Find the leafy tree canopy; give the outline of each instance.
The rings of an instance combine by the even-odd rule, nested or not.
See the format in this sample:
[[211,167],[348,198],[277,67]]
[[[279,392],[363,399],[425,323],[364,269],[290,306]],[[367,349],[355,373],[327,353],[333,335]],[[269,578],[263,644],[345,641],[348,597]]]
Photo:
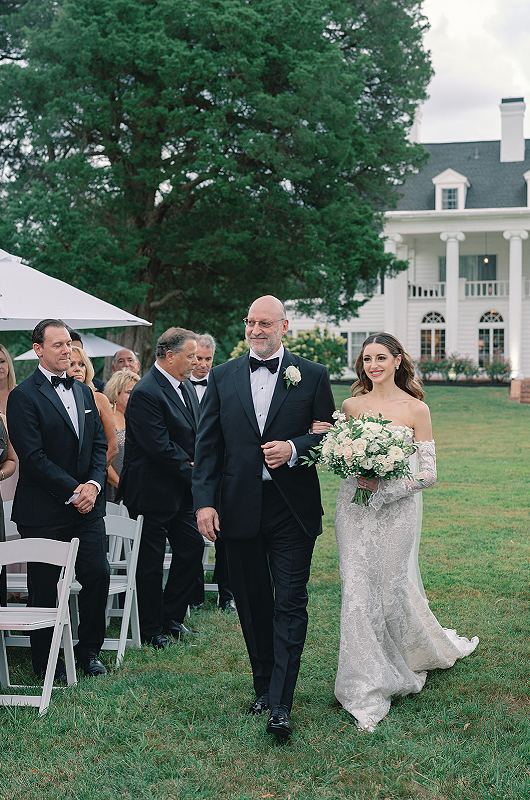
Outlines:
[[[0,246],[19,254],[35,266],[147,318],[160,327],[178,323],[222,336],[255,296],[268,293],[299,300],[303,311],[318,310],[337,320],[356,312],[359,289],[370,291],[381,271],[401,267],[382,251],[380,211],[392,205],[396,185],[422,161],[422,151],[405,138],[418,102],[423,98],[432,71],[421,41],[426,25],[419,1],[399,0],[7,0],[0,17],[0,144],[3,166],[0,188]],[[127,344],[149,353],[151,335],[137,329],[128,333]]]

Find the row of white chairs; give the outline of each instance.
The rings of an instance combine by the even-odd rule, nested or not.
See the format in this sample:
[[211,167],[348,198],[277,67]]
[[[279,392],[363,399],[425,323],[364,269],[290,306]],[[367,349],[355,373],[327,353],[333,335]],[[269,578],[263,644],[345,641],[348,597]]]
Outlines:
[[[0,543],[0,568],[6,568],[8,593],[27,593],[27,573],[7,570],[9,566],[33,560],[62,566],[58,589],[57,609],[39,609],[10,605],[6,608],[0,607],[0,685],[4,688],[11,688],[6,650],[6,646],[30,646],[28,631],[40,627],[53,627],[52,643],[42,691],[39,695],[0,694],[0,705],[37,705],[40,714],[44,714],[49,706],[55,668],[61,643],[64,649],[68,685],[75,685],[76,677],[72,646],[77,637],[78,619],[77,598],[82,586],[73,578],[78,544],[77,538],[66,544],[50,540],[34,539],[20,540],[16,525],[11,520],[12,500],[3,503],[7,543]],[[121,618],[119,638],[105,638],[102,649],[116,651],[116,666],[120,667],[127,647],[140,648],[141,644],[136,587],[136,572],[143,520],[141,516],[136,520],[130,519],[124,505],[107,502],[105,524],[108,542],[108,555],[111,572],[107,610],[107,625],[114,616]],[[205,573],[212,570],[214,565],[210,560],[213,544],[206,539],[203,554],[203,569]],[[167,552],[164,564],[166,576],[171,562],[171,553]],[[217,584],[205,583],[205,591],[217,591]],[[124,596],[123,607],[117,602],[120,595]],[[66,613],[63,608],[62,596],[66,596]],[[74,566],[70,569],[72,554]]]

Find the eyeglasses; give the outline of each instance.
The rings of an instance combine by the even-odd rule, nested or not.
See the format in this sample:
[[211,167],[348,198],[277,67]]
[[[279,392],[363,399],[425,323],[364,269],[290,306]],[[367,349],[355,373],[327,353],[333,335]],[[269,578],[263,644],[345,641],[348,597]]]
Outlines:
[[253,320],[255,319],[244,318],[243,320],[244,324],[248,327],[253,328],[257,325],[263,330],[267,330],[271,328],[275,323],[286,320],[285,318],[281,318],[277,320],[271,321]]

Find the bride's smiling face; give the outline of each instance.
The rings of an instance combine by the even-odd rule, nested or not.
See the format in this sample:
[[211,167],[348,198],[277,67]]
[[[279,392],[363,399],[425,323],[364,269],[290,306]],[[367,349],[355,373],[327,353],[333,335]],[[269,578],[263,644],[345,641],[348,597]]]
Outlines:
[[366,374],[374,385],[384,383],[388,381],[395,382],[395,372],[401,362],[401,356],[394,357],[385,345],[377,343],[370,343],[365,348],[363,352],[363,368]]

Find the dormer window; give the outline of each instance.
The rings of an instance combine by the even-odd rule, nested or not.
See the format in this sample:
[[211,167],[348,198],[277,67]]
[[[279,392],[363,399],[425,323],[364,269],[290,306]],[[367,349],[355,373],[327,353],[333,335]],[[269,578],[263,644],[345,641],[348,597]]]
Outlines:
[[458,209],[458,187],[449,187],[447,188],[442,188],[442,210]]
[[467,177],[451,169],[447,169],[432,179],[435,189],[435,209],[439,211],[442,210],[460,210],[465,209],[467,189],[471,186]]

